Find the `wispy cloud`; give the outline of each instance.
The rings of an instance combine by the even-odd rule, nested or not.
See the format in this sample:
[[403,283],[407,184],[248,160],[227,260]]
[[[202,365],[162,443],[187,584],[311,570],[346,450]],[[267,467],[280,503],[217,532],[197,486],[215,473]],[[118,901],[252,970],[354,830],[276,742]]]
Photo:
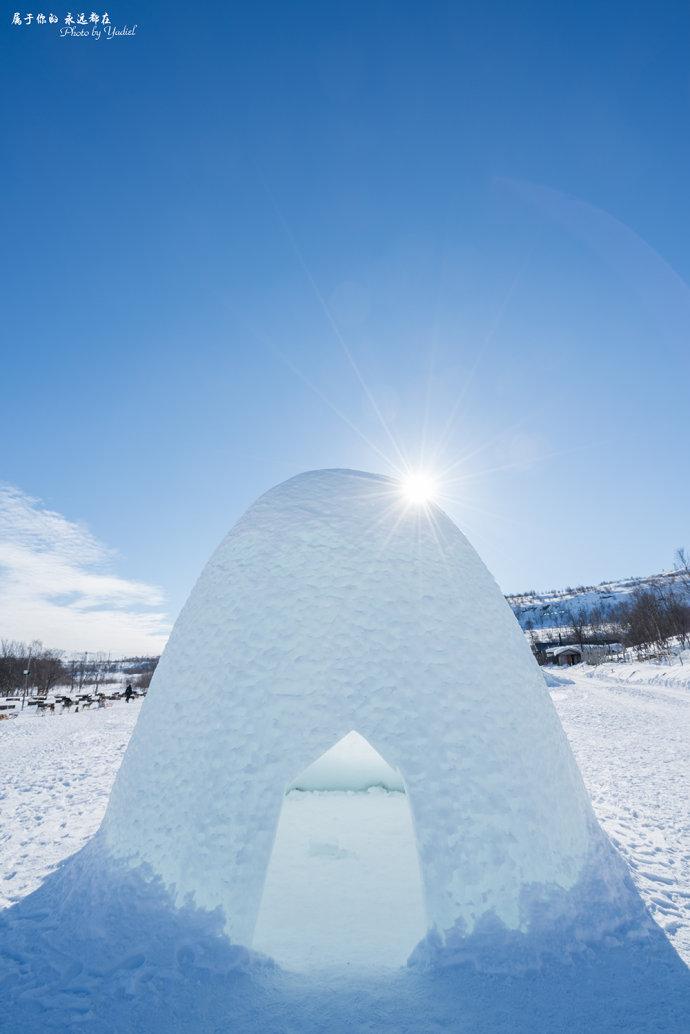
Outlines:
[[165,599],[160,589],[147,583],[120,578],[113,571],[116,555],[96,539],[88,528],[44,507],[41,502],[12,486],[0,485],[0,637],[29,640],[39,638],[47,645],[72,650],[109,651],[114,654],[159,653],[169,632],[167,616],[162,608]]

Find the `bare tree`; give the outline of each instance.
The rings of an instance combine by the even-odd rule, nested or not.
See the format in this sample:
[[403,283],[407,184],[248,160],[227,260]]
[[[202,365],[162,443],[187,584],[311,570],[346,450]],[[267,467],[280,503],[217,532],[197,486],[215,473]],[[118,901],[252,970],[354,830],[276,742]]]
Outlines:
[[618,608],[617,616],[626,644],[637,649],[638,655],[663,656],[670,653],[675,642],[684,648],[690,640],[690,606],[671,590],[663,590],[639,589],[632,593],[630,601]]
[[18,692],[29,694],[36,693],[42,697],[65,677],[65,669],[62,660],[62,651],[45,648],[41,642],[37,640],[28,645],[19,641],[4,640],[0,641],[0,696]]
[[679,576],[679,580],[687,589],[690,593],[690,558],[687,553],[685,547],[678,547],[675,552],[674,557],[674,568]]
[[23,657],[26,651],[25,645],[13,640],[3,639],[0,643],[0,694],[6,696],[16,692],[21,685],[23,666]]
[[63,652],[42,647],[41,643],[35,643],[32,650],[30,672],[28,683],[36,691],[39,696],[46,696],[50,690],[64,679],[66,672],[62,659]]
[[580,607],[576,610],[568,609],[568,618],[570,627],[570,631],[577,644],[581,646],[587,641],[589,633],[589,618],[587,610],[583,607]]
[[98,693],[101,686],[105,683],[115,681],[111,678],[108,678],[112,667],[110,656],[103,653],[95,653],[90,663],[88,681],[93,687],[94,692]]
[[69,666],[69,676],[71,693],[81,693],[87,681],[89,672],[88,665],[88,652],[84,654],[72,659]]

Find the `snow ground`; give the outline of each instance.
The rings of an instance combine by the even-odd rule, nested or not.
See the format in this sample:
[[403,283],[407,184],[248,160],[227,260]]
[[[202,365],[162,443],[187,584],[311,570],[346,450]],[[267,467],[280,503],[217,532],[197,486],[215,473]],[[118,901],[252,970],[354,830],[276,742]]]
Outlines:
[[406,794],[373,788],[367,792],[292,792],[285,798],[252,946],[290,970],[354,968],[366,970],[401,967],[426,932],[423,894],[411,815]]
[[[141,705],[120,703],[104,711],[16,719],[0,723],[0,871],[3,902],[14,906],[0,911],[0,1026],[30,1034],[79,1030],[84,1034],[162,1034],[205,1029],[224,1034],[321,1034],[450,1032],[481,1034],[685,1034],[690,1007],[690,828],[688,818],[690,694],[667,687],[616,683],[575,668],[552,694],[601,822],[627,860],[641,895],[685,961],[684,965],[661,935],[654,941],[602,949],[523,977],[480,974],[467,967],[431,973],[406,968],[350,979],[320,970],[294,975],[278,970],[244,972],[238,950],[198,931],[204,917],[182,917],[181,924],[165,910],[151,944],[111,936],[132,926],[117,918],[130,899],[117,890],[107,941],[85,965],[70,938],[84,929],[89,945],[89,904],[80,909],[80,855],[57,872],[50,872],[61,858],[79,849],[98,827],[112,782]],[[373,793],[292,793],[286,798],[256,936],[294,968],[349,961],[348,975],[378,952],[378,961],[397,966],[415,932],[414,866],[410,860],[411,832],[402,794]],[[76,907],[76,925],[62,941],[50,911],[66,890]],[[30,959],[36,936],[42,938],[46,961],[34,969]],[[297,922],[313,937],[311,950],[291,939]]]
[[103,816],[112,784],[141,708],[141,700],[126,704],[123,700],[103,709],[39,716],[27,711],[16,719],[0,722],[0,908],[19,900],[37,888],[44,878],[60,861],[80,848],[95,833]]
[[550,691],[572,746],[600,823],[629,865],[637,889],[657,923],[663,928],[681,956],[690,965],[690,689],[681,686],[651,685],[646,681],[654,676],[654,665],[636,666],[644,682],[636,683],[629,672],[626,681],[619,680],[621,665],[592,668],[581,664],[566,671],[573,684]]
[[[283,966],[300,969],[311,964],[399,965],[418,938],[421,920],[421,893],[406,797],[374,790],[369,793],[290,793],[285,801],[256,934],[256,947],[275,953]],[[627,861],[642,899],[685,961],[690,965],[690,692],[684,688],[615,680],[600,668],[578,667],[567,669],[570,682],[550,691],[577,759],[600,822]],[[59,861],[80,848],[99,827],[111,786],[142,703],[137,701],[97,711],[37,717],[32,715],[0,723],[0,907],[15,903],[37,888]],[[309,931],[309,941],[292,937],[298,923]],[[335,945],[332,930],[341,932]]]

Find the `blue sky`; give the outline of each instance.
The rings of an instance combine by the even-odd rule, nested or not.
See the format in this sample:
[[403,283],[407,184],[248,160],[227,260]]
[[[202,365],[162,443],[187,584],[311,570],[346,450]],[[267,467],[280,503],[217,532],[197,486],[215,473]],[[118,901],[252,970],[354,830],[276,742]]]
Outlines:
[[[688,456],[690,280],[687,185],[690,180],[690,16],[685,5],[501,3],[205,4],[200,8],[146,2],[107,7],[113,25],[137,25],[135,37],[111,39],[60,38],[56,26],[12,26],[9,8],[3,26],[2,436],[0,477],[6,484],[3,630],[71,646],[143,647],[165,631],[213,547],[259,493],[300,470],[341,465],[391,473],[400,457],[442,470],[442,503],[467,533],[506,591],[590,582],[669,567],[675,546],[690,542]],[[52,520],[70,527],[66,593],[51,590],[64,559],[52,538]],[[13,592],[30,577],[34,573],[21,624],[13,624]],[[106,580],[84,590],[83,575]]]

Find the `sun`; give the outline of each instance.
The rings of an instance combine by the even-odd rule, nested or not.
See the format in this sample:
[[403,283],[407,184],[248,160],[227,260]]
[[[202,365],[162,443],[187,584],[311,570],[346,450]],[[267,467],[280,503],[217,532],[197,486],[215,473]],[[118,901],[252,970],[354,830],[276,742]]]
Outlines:
[[402,490],[409,503],[420,506],[433,502],[436,494],[437,488],[434,480],[429,474],[422,472],[414,472],[409,474],[402,480],[401,484]]

